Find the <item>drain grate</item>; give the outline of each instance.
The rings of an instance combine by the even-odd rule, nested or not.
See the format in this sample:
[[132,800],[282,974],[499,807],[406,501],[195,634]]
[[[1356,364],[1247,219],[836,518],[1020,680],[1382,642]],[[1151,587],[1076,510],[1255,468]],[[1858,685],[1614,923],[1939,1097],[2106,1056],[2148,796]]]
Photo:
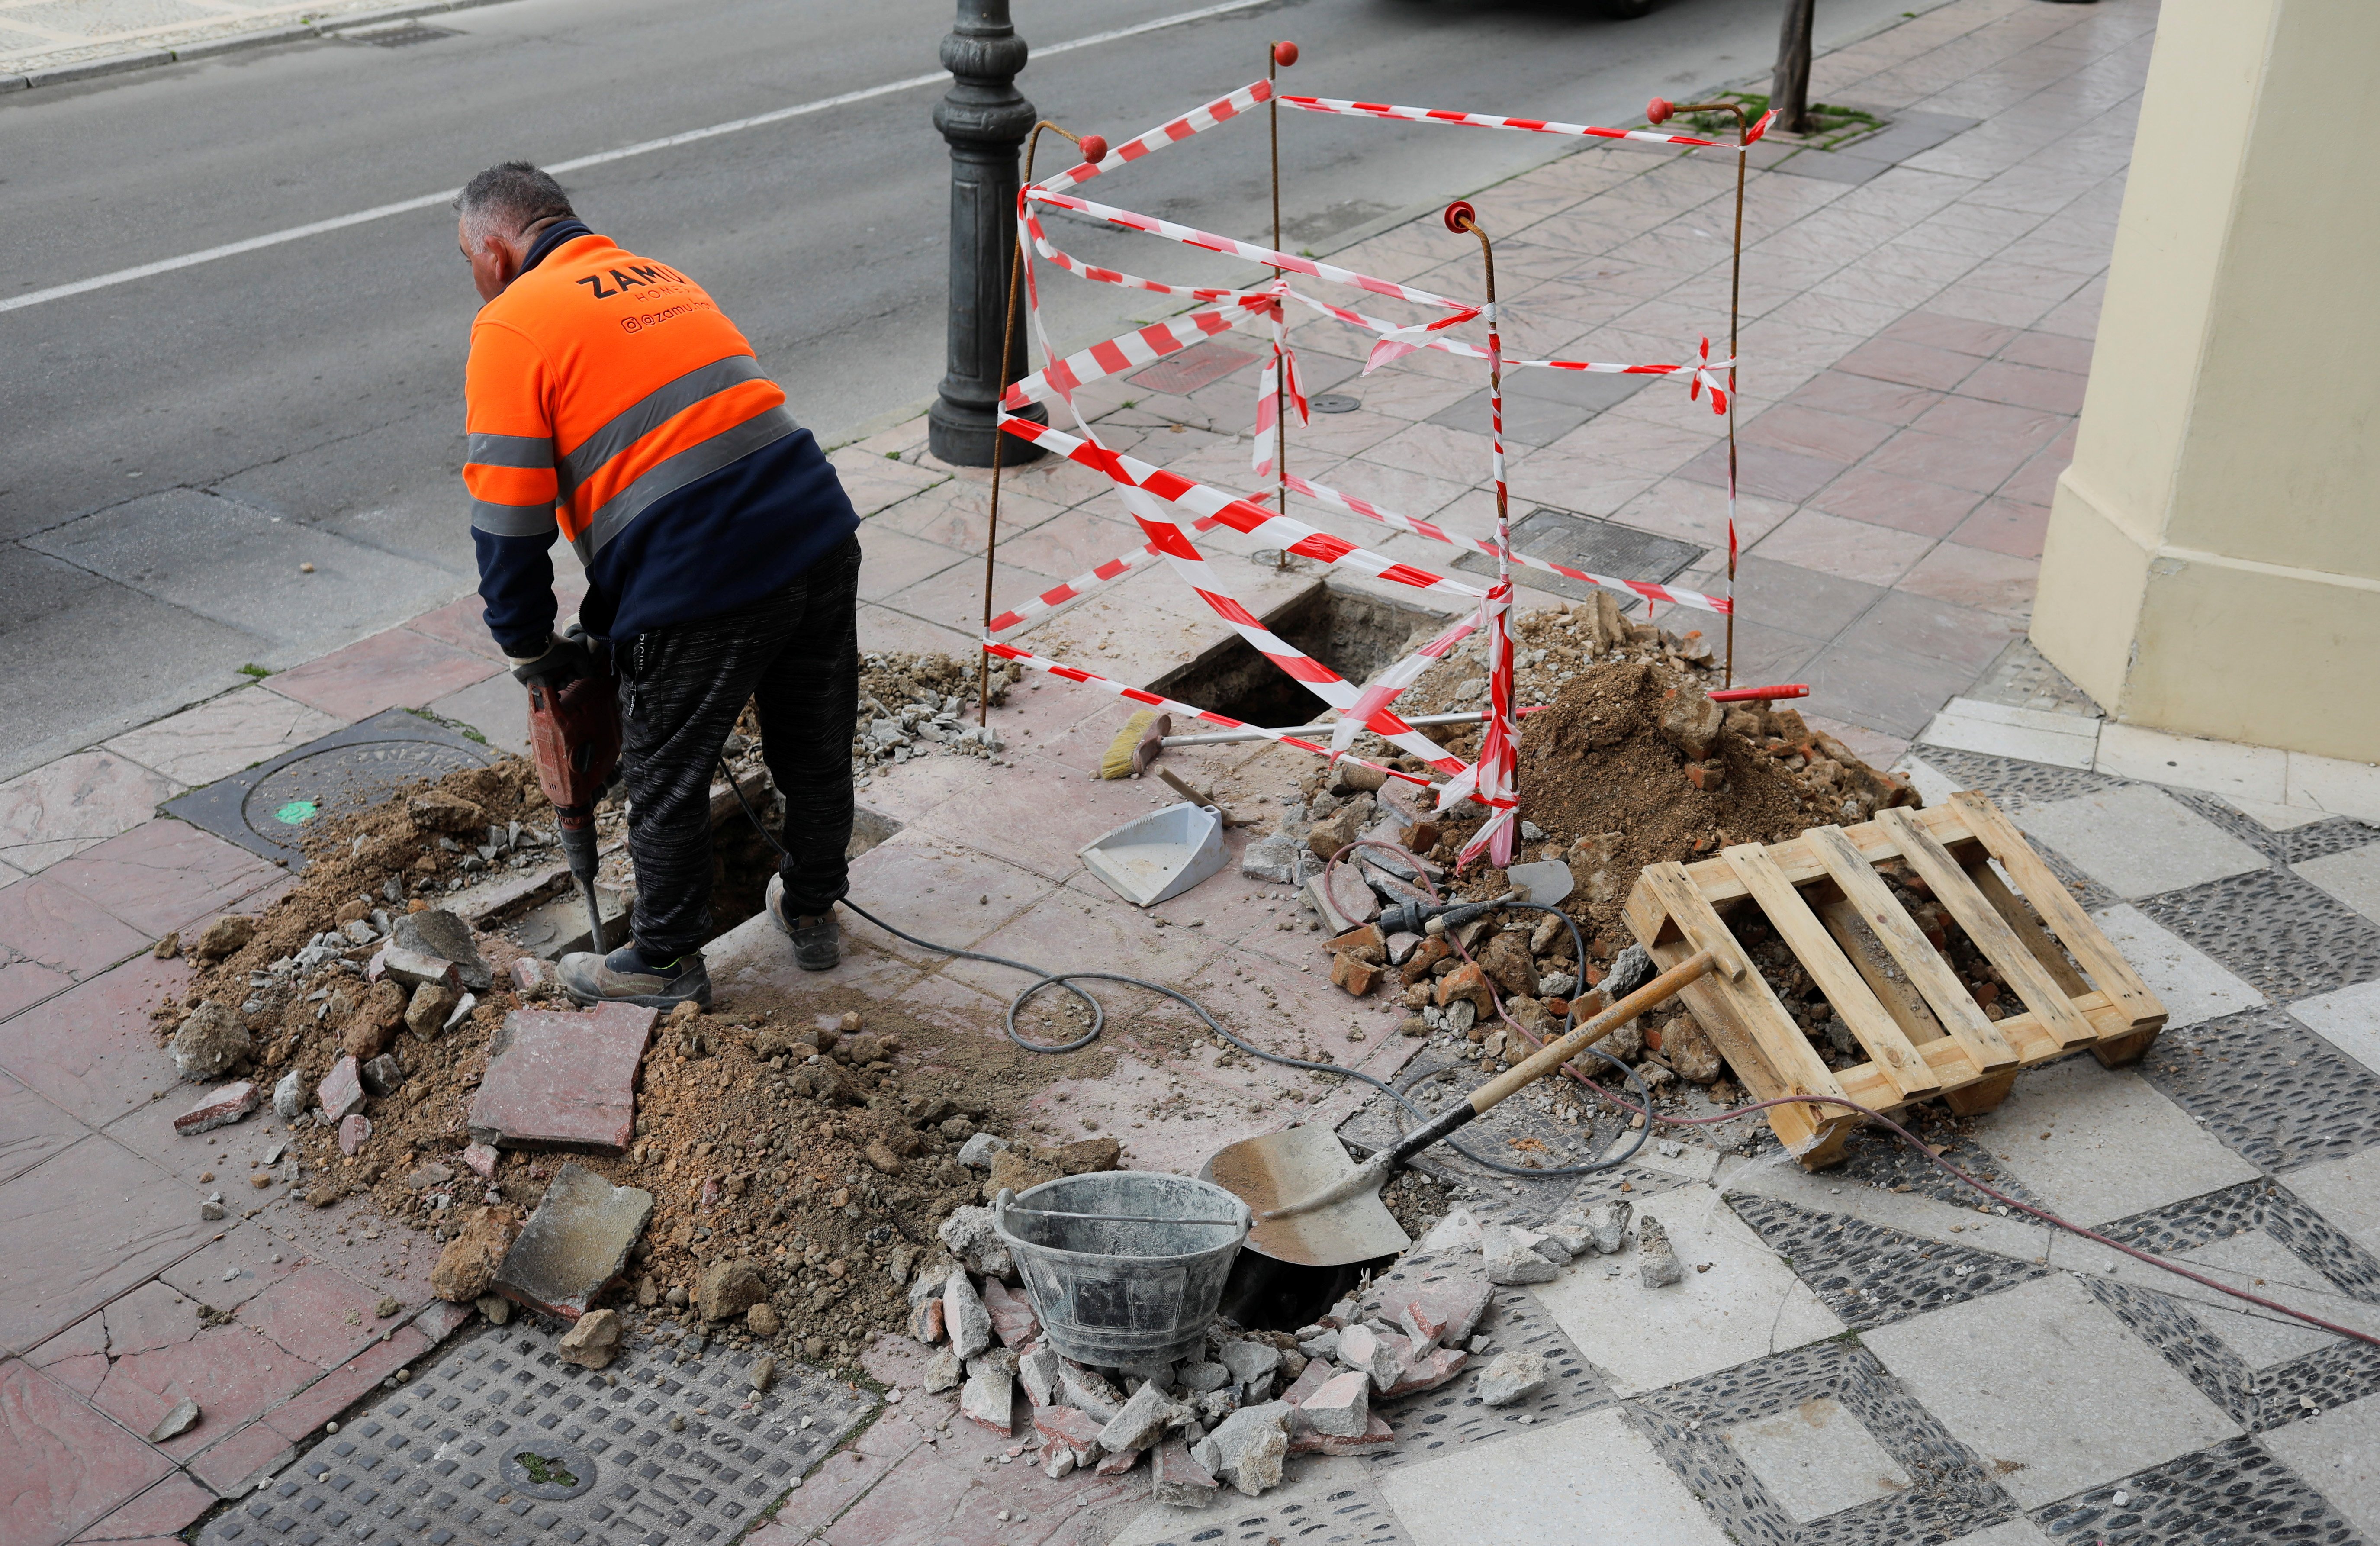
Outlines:
[[1192,346],[1130,376],[1132,383],[1151,392],[1180,396],[1194,392],[1257,359],[1257,354],[1210,342]]
[[[1540,506],[1512,524],[1512,550],[1610,578],[1665,583],[1693,566],[1706,551],[1697,545],[1604,519]],[[1576,600],[1585,600],[1592,587],[1561,576],[1517,566],[1512,571],[1514,583]],[[1456,559],[1453,567],[1475,574],[1493,576],[1496,561],[1483,554],[1466,554]]]
[[209,1523],[198,1538],[203,1546],[260,1546],[266,1542],[468,1542],[475,1546],[700,1546],[734,1540],[873,1407],[873,1396],[855,1386],[796,1365],[747,1409],[749,1351],[680,1362],[658,1348],[635,1349],[601,1374],[559,1361],[548,1333],[488,1328],[320,1441],[298,1463]]
[[405,784],[491,764],[496,756],[489,748],[430,720],[398,708],[382,712],[167,803],[164,811],[272,860],[285,860],[293,872],[302,869],[305,858],[298,843],[304,827],[322,817],[341,815],[382,800]]

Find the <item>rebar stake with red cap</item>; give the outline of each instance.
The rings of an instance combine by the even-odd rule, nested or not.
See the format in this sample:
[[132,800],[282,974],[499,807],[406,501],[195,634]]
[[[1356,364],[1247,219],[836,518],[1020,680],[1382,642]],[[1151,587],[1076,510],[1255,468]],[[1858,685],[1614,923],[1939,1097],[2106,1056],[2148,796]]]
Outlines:
[[[1285,311],[1276,296],[1274,330],[1275,367],[1273,460],[1276,481],[1275,511],[1286,512],[1286,417],[1288,373],[1284,347]],[[1278,90],[1268,93],[1267,104],[1270,152],[1272,250],[1281,251],[1281,184],[1278,120]],[[1297,43],[1285,39],[1269,45],[1267,83],[1276,83],[1278,67],[1294,67],[1300,55]],[[1277,568],[1288,568],[1290,556],[1285,547],[1279,551]],[[1278,283],[1284,272],[1276,266],[1272,271]]]

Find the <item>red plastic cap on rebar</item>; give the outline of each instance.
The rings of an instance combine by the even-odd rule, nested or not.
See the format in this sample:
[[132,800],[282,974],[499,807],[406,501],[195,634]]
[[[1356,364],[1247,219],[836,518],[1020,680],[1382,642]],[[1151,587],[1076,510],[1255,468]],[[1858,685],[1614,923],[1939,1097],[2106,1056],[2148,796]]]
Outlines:
[[1093,134],[1083,137],[1077,145],[1085,162],[1094,164],[1103,161],[1108,154],[1109,147],[1103,136]]
[[1298,45],[1294,42],[1283,40],[1275,43],[1272,48],[1273,58],[1278,65],[1284,67],[1296,66],[1299,56]]
[[1658,125],[1668,121],[1675,111],[1673,104],[1667,100],[1657,96],[1651,99],[1646,109],[1646,118],[1650,124]]
[[1457,201],[1448,206],[1444,215],[1445,223],[1449,230],[1457,234],[1466,234],[1475,225],[1475,210],[1467,201]]

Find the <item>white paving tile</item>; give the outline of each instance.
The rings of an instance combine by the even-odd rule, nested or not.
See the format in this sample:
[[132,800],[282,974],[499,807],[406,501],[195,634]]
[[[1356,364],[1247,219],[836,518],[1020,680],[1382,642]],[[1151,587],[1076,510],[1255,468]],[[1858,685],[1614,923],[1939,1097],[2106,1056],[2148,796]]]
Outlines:
[[2289,752],[2287,804],[2352,817],[2380,826],[2380,766],[2296,752]]
[[2224,1016],[2265,1003],[2265,997],[2249,984],[2128,904],[2120,904],[2092,914],[2103,931],[2168,1008],[2168,1030]]
[[2254,820],[2270,831],[2285,832],[2329,819],[2330,813],[2323,810],[2254,800],[2237,796],[2225,797],[2233,807]]
[[1852,1412],[1830,1397],[1817,1397],[1771,1417],[1734,1426],[1724,1436],[1779,1505],[1796,1521],[1806,1522],[1910,1488],[1913,1481]]
[[1952,1433],[1973,1447],[2020,1506],[2029,1509],[2234,1436],[2239,1428],[2069,1276],[2059,1273],[1863,1333],[1865,1345]]
[[2028,1519],[2019,1517],[1945,1544],[1945,1546],[2052,1546],[2051,1540]]
[[2141,785],[2130,785],[2024,808],[2014,816],[2019,825],[2123,898],[2143,897],[2266,867],[2266,860],[2253,849],[2160,791]]
[[[1659,1218],[1687,1270],[1682,1283],[1654,1291],[1640,1286],[1636,1252],[1584,1260],[1534,1291],[1562,1328],[1624,1395],[1658,1388],[1838,1333],[1845,1326],[1707,1186],[1690,1185],[1648,1199],[1639,1210]],[[1618,1278],[1606,1274],[1609,1264],[1622,1268]]]
[[2291,866],[2296,873],[2368,918],[2380,922],[2380,841],[2298,862]]
[[[2318,1301],[2337,1297],[2335,1286],[2266,1232],[2257,1228],[2170,1256],[2227,1284],[2332,1320],[2335,1306]],[[2166,1274],[2152,1273],[2153,1286],[2192,1301],[2197,1318],[2252,1369],[2264,1369],[2340,1340],[2333,1334],[2241,1302],[2185,1280],[2165,1281]]]
[[107,749],[190,786],[208,784],[345,726],[345,721],[252,685],[125,734],[105,744]]
[[1525,1441],[1468,1447],[1440,1459],[1401,1467],[1378,1479],[1378,1487],[1417,1546],[1726,1546],[1730,1539],[1617,1407],[1607,1407],[1550,1428],[1533,1430]]
[[2380,1149],[2370,1149],[2353,1155],[2315,1163],[2289,1173],[2285,1183],[2299,1198],[2315,1209],[2325,1219],[2368,1250],[2380,1253]]
[[2298,1020],[2374,1071],[2380,1073],[2380,981],[2359,984],[2293,1003],[2289,1011]]
[[2039,1196],[2050,1211],[2079,1223],[2096,1224],[2252,1179],[2259,1174],[2131,1070],[2103,1068],[2084,1055],[2023,1074],[2003,1105],[1977,1122],[1973,1135],[2014,1176]]
[[2178,736],[2133,725],[2109,722],[2098,737],[2096,768],[2102,773],[2274,803],[2288,803],[2288,753],[2280,749]]
[[2312,1418],[2280,1427],[2263,1435],[2262,1443],[2295,1473],[2313,1488],[2367,1538],[2380,1539],[2380,1396],[2371,1396],[2325,1410]]
[[1940,711],[1918,738],[1924,744],[2076,769],[2094,767],[2102,721],[2096,718],[2030,710],[1968,699],[1953,699]]

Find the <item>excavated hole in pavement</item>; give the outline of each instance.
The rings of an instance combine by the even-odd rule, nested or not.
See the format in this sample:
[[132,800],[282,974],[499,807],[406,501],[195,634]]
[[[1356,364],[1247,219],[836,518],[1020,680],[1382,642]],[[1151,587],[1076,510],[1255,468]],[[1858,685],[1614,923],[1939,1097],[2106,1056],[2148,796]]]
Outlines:
[[[1263,617],[1265,627],[1352,682],[1360,683],[1447,626],[1448,615],[1318,581]],[[1235,636],[1149,683],[1148,690],[1254,724],[1281,728],[1317,722],[1328,709],[1323,700],[1288,676],[1246,641]]]

